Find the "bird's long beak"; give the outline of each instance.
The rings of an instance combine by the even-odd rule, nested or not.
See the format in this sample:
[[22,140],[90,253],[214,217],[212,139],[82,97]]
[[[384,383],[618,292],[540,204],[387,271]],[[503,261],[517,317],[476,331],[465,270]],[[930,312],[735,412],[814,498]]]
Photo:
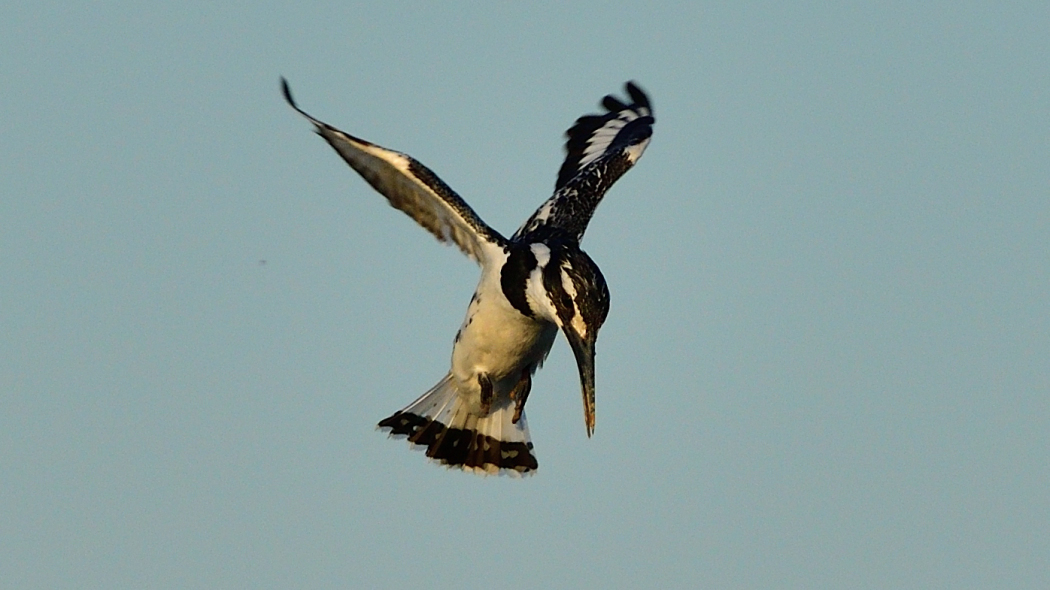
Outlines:
[[595,343],[597,335],[597,330],[591,331],[587,337],[582,337],[570,326],[564,326],[563,331],[575,355],[580,375],[582,388],[585,423],[588,437],[592,436],[595,425]]

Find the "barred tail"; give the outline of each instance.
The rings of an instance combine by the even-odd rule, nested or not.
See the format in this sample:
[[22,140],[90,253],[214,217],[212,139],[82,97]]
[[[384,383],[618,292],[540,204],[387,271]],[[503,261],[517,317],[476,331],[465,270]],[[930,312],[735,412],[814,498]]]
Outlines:
[[520,475],[529,474],[538,467],[524,413],[515,424],[513,420],[515,407],[513,402],[495,407],[485,417],[472,413],[460,397],[450,373],[413,403],[380,422],[377,428],[385,430],[393,437],[405,436],[412,445],[426,448],[426,455],[439,463],[479,474],[501,474]]

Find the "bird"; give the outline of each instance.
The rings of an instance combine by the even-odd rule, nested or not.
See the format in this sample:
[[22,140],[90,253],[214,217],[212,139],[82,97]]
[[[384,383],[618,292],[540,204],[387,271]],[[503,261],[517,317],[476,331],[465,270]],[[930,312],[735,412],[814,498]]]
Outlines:
[[317,119],[297,106],[286,78],[280,78],[284,98],[345,161],[395,208],[404,212],[441,242],[453,244],[480,266],[481,275],[463,321],[454,338],[450,371],[418,399],[378,423],[377,428],[396,438],[404,438],[437,464],[478,474],[532,475],[538,467],[524,409],[532,387],[532,377],[547,357],[559,331],[564,335],[578,364],[587,436],[592,437],[595,425],[595,343],[611,306],[608,286],[597,264],[579,246],[596,208],[610,187],[639,160],[650,142],[655,121],[649,97],[633,80],[625,83],[626,101],[609,94],[600,103],[605,112],[580,116],[566,132],[565,158],[558,172],[553,193],[508,239],[484,222],[468,204],[431,170],[409,155],[361,139]]

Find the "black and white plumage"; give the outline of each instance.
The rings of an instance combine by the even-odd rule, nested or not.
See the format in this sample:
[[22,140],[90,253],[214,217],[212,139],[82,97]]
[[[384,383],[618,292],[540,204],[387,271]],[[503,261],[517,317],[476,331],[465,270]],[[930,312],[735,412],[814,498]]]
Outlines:
[[394,206],[410,216],[442,242],[452,242],[481,266],[481,278],[460,329],[455,336],[450,372],[413,403],[380,422],[378,427],[426,449],[427,456],[446,465],[480,473],[528,474],[538,468],[524,412],[533,376],[548,354],[560,328],[575,355],[580,374],[587,434],[591,437],[595,422],[594,358],[597,334],[609,311],[609,291],[598,267],[578,245],[592,216],[607,189],[639,159],[650,141],[654,119],[648,97],[632,81],[625,84],[630,103],[607,95],[602,102],[607,113],[580,117],[567,132],[566,158],[558,174],[554,194],[508,239],[486,224],[450,187],[414,158],[355,137],[310,116],[296,105],[286,81],[282,79],[283,94],[290,105],[313,124],[317,133],[329,143],[351,167]]

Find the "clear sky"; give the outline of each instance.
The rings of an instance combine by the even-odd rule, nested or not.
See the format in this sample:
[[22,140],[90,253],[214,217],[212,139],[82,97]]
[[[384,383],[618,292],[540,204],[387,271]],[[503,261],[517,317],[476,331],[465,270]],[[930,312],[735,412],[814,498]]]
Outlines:
[[[1050,588],[1050,4],[1039,2],[703,3],[217,3],[5,3],[0,10],[0,582],[2,588],[851,588]],[[413,400],[441,377],[478,274],[474,264],[386,205],[280,98],[282,74],[305,110],[360,137],[412,154],[442,176],[492,225],[508,235],[551,193],[566,127],[632,78],[650,93],[656,114],[655,136],[644,158],[607,194],[583,242],[611,285],[612,310],[598,342],[597,433],[587,440],[573,355],[561,339],[534,383],[528,414],[541,469],[529,479],[481,478],[440,468],[372,429],[377,421]]]

